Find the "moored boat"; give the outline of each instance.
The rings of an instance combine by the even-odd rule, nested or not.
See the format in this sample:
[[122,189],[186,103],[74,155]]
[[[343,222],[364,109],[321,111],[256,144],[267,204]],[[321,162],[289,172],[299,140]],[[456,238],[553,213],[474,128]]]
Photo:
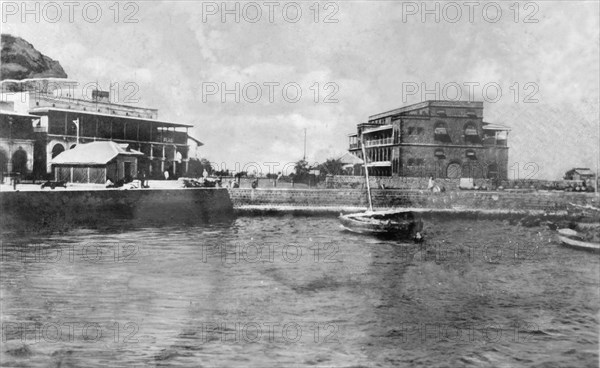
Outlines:
[[363,162],[364,166],[368,201],[369,204],[368,211],[361,213],[356,213],[344,215],[340,215],[340,221],[343,227],[348,230],[356,233],[381,235],[405,238],[412,238],[417,241],[422,241],[421,233],[423,225],[420,217],[416,217],[412,211],[403,210],[373,211],[373,207],[369,179],[368,167],[366,163],[367,157],[364,146],[361,138],[361,146],[363,154]]
[[344,215],[340,215],[340,222],[345,229],[354,232],[364,234],[371,234],[391,236],[403,238],[409,238],[420,239],[423,226],[422,220],[411,211],[401,210],[391,210],[389,211],[369,211],[362,213],[356,213]]
[[571,229],[558,229],[558,237],[562,244],[569,247],[577,249],[595,252],[600,252],[600,243],[596,242],[590,241],[585,240],[583,234]]

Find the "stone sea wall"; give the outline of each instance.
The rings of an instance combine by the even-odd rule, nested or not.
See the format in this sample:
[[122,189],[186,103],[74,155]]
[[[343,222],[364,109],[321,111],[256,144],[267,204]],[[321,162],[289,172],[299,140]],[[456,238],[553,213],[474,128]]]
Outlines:
[[[271,211],[303,213],[335,213],[366,209],[368,202],[365,189],[284,189],[278,188],[238,189],[193,188],[184,189],[34,191],[0,192],[0,225],[3,231],[10,231],[13,226],[29,231],[48,230],[59,230],[64,226],[85,223],[99,226],[105,221],[122,223],[124,227],[182,224],[207,223],[221,221],[231,221],[235,210],[239,213],[267,213]],[[424,190],[373,189],[373,202],[375,209],[394,208],[420,208],[450,214],[489,213],[534,211],[538,213],[559,214],[574,210],[572,205],[600,207],[599,197],[592,193],[538,192],[513,192],[453,191],[442,193],[434,193]]]
[[134,220],[149,224],[164,222],[177,223],[197,221],[208,221],[230,216],[233,212],[232,203],[226,189],[211,189],[196,188],[188,189],[100,190],[0,192],[0,219],[3,231],[14,225],[25,225],[34,230],[41,228],[59,228],[64,225],[82,223],[95,224],[103,221],[126,220]]
[[[439,209],[473,209],[534,210],[555,211],[568,210],[570,203],[584,206],[591,205],[598,207],[598,197],[593,193],[537,192],[498,192],[476,191],[454,191],[442,193],[434,193],[424,190],[404,190],[388,189],[384,190],[374,189],[372,193],[374,208],[413,207]],[[368,200],[365,190],[355,189],[260,189],[244,189],[230,189],[229,191],[234,207],[239,208],[245,206],[280,206],[303,207],[368,207]]]

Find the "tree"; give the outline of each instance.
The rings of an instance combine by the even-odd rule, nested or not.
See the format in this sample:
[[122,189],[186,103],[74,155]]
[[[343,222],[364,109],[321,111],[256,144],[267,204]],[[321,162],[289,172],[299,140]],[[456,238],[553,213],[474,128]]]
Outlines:
[[210,174],[211,176],[213,169],[210,162],[206,158],[202,158],[200,161],[201,164],[203,169],[208,172],[209,176]]
[[185,176],[196,177],[201,177],[206,169],[210,175],[213,172],[210,162],[204,158],[199,160],[195,158],[190,158],[188,165],[188,170]]
[[323,178],[327,175],[339,175],[343,174],[343,164],[340,159],[336,159],[332,158],[328,159],[323,163],[318,166],[320,173],[321,178]]
[[293,176],[294,181],[303,181],[303,180],[308,178],[309,172],[309,168],[308,163],[306,160],[302,159],[295,163],[295,172]]

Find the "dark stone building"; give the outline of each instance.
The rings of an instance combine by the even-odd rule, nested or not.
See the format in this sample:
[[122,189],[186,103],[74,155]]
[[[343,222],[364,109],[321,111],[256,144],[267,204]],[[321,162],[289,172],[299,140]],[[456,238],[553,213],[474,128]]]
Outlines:
[[[483,102],[441,101],[427,101],[370,116],[367,123],[358,124],[357,133],[349,135],[350,143],[349,152],[363,159],[360,143],[361,136],[365,147],[370,175],[387,176],[461,178],[459,177],[507,179],[508,156],[507,137],[509,128],[498,124],[491,124],[483,121]],[[355,176],[363,172],[359,165],[355,166]]]

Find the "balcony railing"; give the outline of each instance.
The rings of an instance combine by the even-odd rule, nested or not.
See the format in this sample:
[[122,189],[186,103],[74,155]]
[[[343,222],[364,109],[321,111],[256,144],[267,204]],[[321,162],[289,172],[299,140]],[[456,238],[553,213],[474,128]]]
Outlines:
[[369,147],[383,145],[389,145],[394,144],[393,138],[391,137],[387,138],[385,138],[373,140],[366,140],[365,143],[365,147]]
[[505,139],[497,139],[493,137],[487,137],[489,138],[485,138],[483,142],[484,146],[507,146],[507,140]]

